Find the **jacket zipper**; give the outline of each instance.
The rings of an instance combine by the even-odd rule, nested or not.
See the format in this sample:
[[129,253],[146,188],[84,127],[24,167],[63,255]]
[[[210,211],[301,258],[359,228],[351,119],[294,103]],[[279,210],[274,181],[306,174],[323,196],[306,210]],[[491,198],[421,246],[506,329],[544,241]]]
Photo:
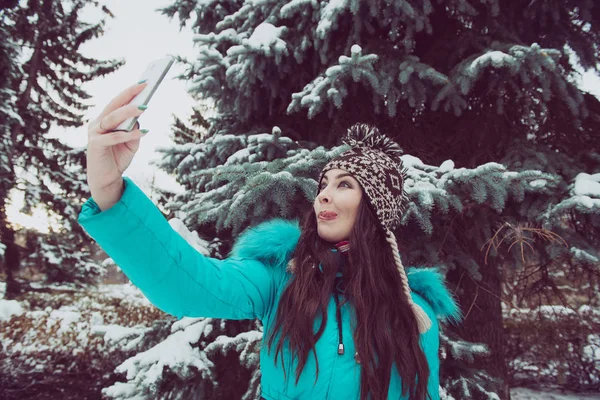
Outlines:
[[334,288],[334,298],[336,306],[336,316],[338,331],[338,337],[339,341],[338,348],[338,355],[343,355],[345,351],[344,352],[343,335],[342,329],[341,310],[339,302],[337,287],[335,290]]

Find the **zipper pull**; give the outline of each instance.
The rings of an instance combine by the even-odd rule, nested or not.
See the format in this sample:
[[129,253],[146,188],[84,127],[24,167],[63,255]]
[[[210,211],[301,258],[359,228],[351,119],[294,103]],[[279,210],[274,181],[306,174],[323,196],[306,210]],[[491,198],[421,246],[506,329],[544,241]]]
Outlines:
[[338,355],[343,355],[344,353],[344,344],[342,343],[341,342],[338,346]]

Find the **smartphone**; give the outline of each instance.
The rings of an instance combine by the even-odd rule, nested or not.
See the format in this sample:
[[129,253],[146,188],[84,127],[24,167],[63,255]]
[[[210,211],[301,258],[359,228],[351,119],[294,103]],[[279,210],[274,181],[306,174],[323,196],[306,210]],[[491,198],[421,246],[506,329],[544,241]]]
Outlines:
[[[147,105],[151,98],[173,64],[173,59],[170,57],[167,57],[150,62],[141,76],[140,80],[147,79],[147,86],[137,95],[132,100],[129,104],[142,105]],[[113,130],[116,131],[131,131],[134,127],[139,117],[133,117],[124,121]]]

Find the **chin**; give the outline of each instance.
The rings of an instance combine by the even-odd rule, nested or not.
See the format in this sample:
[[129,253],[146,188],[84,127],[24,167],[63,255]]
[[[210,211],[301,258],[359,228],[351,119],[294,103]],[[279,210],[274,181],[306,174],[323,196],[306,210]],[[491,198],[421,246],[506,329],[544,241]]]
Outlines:
[[318,229],[318,234],[320,238],[328,242],[333,243],[337,243],[343,240],[345,236],[337,232],[327,232],[326,230],[322,229]]

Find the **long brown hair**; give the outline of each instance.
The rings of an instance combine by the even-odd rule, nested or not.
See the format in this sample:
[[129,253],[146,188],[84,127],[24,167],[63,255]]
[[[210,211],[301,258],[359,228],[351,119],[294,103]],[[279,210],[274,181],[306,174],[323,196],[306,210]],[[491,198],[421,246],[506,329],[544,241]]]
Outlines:
[[[369,203],[363,198],[359,206],[357,218],[350,235],[350,250],[346,253],[347,258],[343,276],[346,299],[355,307],[356,325],[354,332],[355,347],[361,362],[361,400],[369,398],[376,400],[387,398],[392,366],[394,361],[401,378],[403,396],[409,395],[410,400],[426,400],[429,367],[424,353],[419,344],[419,333],[415,317],[403,294],[401,279],[395,265],[391,249]],[[334,286],[338,263],[331,245],[318,236],[316,216],[312,210],[305,217],[300,238],[294,253],[295,264],[294,273],[280,300],[275,323],[268,337],[269,352],[276,340],[275,363],[286,341],[294,358],[298,359],[298,367],[295,373],[297,383],[311,351],[315,355],[318,377],[319,369],[314,345],[322,334],[327,322],[327,308]],[[312,330],[317,315],[322,319],[317,333]],[[321,264],[322,269],[312,267]]]

